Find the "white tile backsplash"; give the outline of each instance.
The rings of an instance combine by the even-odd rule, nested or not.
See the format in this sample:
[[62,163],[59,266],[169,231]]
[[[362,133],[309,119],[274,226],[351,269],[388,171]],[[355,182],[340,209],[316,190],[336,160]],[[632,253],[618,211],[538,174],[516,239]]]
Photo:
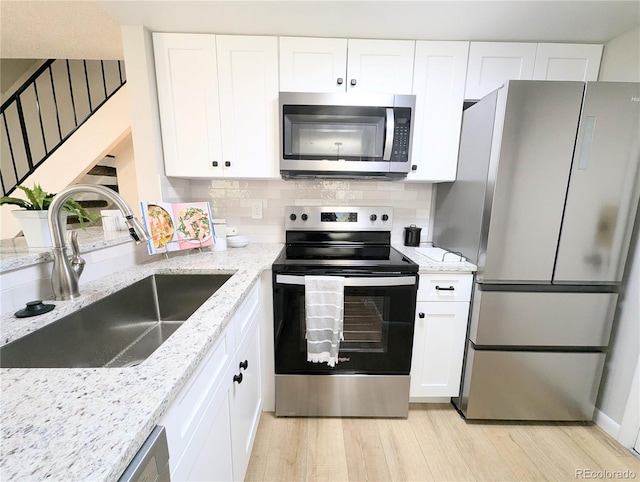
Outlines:
[[[430,240],[429,231],[433,185],[429,183],[409,183],[392,181],[346,180],[217,180],[191,180],[191,197],[183,201],[209,201],[215,218],[226,218],[227,225],[237,227],[239,234],[246,235],[256,242],[284,242],[284,207],[289,205],[390,206],[394,211],[394,224],[392,230],[392,242],[402,244],[404,236],[404,227],[414,224],[422,228],[422,241]],[[254,201],[262,202],[263,219],[253,219],[251,215],[251,206]]]

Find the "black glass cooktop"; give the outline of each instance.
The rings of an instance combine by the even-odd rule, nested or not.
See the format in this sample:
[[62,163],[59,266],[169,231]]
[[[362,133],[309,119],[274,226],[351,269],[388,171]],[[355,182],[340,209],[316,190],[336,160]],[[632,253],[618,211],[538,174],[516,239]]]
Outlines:
[[379,273],[390,273],[394,272],[402,274],[418,272],[418,265],[390,246],[390,233],[372,232],[342,233],[322,232],[303,233],[299,232],[287,232],[287,242],[285,248],[273,265],[273,270],[277,272],[302,273],[312,271],[317,274],[324,272],[334,274],[358,274],[363,275]]

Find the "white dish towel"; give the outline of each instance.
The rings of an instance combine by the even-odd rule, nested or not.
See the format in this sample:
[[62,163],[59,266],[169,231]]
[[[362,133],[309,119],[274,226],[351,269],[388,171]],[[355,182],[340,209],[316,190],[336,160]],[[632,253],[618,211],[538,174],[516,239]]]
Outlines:
[[344,300],[344,278],[336,276],[305,276],[305,303],[307,354],[307,361],[315,363],[326,363],[333,368],[338,361],[338,357],[340,341],[343,340]]

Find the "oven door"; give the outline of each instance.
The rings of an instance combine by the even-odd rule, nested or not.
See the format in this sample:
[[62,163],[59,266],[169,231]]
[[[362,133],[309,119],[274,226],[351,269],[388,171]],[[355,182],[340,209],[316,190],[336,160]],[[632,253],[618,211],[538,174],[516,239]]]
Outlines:
[[305,296],[304,275],[274,274],[274,316],[275,368],[276,374],[353,374],[408,375],[410,371],[414,326],[414,321],[418,275],[391,275],[352,277],[345,277],[344,300],[344,339],[340,344],[338,363],[333,368],[324,363],[312,363],[307,361],[305,317]]

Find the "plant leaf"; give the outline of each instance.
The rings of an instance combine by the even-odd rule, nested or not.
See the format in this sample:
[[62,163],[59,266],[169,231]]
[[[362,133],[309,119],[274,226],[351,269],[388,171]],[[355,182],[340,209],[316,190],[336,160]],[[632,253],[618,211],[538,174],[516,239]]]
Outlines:
[[9,204],[16,205],[28,210],[31,209],[31,204],[27,201],[23,199],[19,198],[9,197],[0,197],[0,205],[7,204]]
[[88,221],[90,225],[94,223],[102,217],[99,215],[93,214],[88,211],[77,202],[73,199],[69,199],[64,205],[63,208],[69,213],[77,216],[80,224],[80,228],[84,229],[84,223]]
[[51,201],[55,194],[48,193],[43,190],[39,184],[34,184],[33,190],[24,186],[18,186],[26,195],[30,202],[33,207],[30,209],[41,210],[47,210]]

